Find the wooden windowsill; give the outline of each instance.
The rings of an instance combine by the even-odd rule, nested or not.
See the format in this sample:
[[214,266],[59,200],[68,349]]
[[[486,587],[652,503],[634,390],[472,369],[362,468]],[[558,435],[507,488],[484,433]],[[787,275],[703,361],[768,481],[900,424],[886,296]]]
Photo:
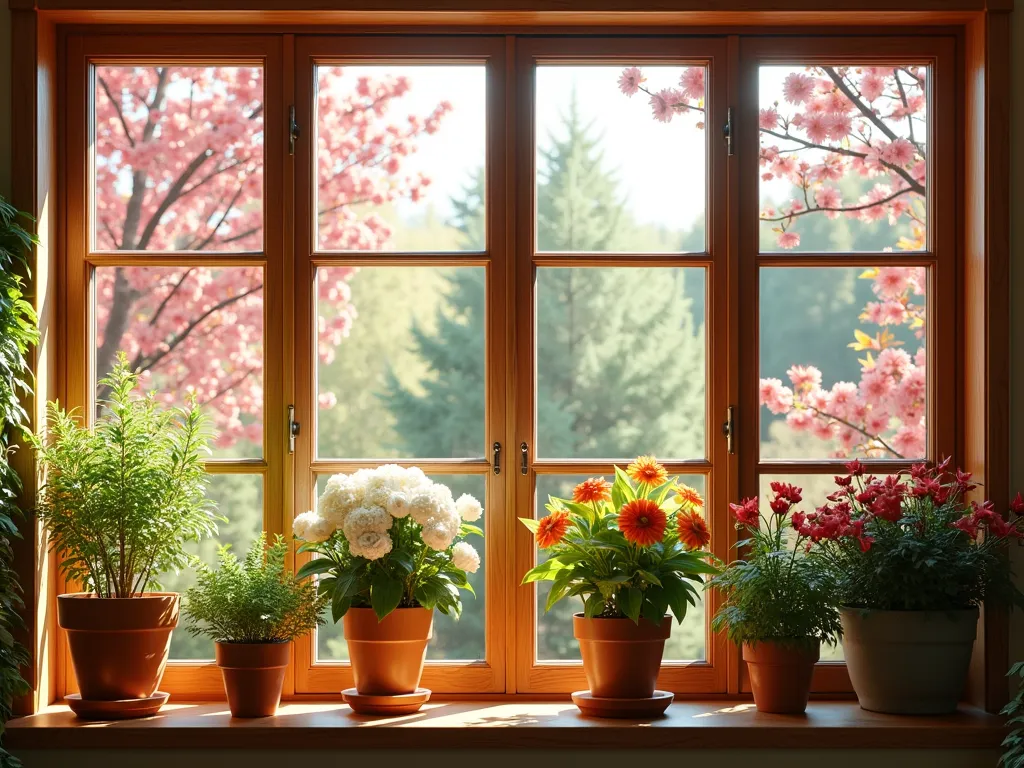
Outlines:
[[51,706],[36,715],[9,722],[4,743],[10,750],[114,748],[277,748],[300,749],[370,748],[600,748],[620,746],[662,748],[820,748],[997,749],[1004,735],[1004,719],[966,706],[957,715],[936,717],[905,717],[882,715],[861,710],[854,701],[812,701],[805,717],[758,714],[751,703],[743,701],[676,702],[665,717],[649,722],[584,718],[570,701],[527,701],[511,699],[500,701],[429,702],[418,714],[389,718],[370,718],[354,715],[342,702],[291,702],[283,704],[275,718],[249,720],[231,719],[225,703],[168,703],[158,715],[148,719],[113,722],[79,721],[65,706]]

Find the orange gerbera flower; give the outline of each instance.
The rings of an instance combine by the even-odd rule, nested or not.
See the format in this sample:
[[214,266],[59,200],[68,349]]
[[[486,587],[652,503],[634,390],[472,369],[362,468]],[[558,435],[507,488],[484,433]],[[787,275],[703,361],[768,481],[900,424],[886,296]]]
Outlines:
[[564,537],[571,523],[567,510],[561,509],[553,512],[539,521],[539,526],[535,535],[538,546],[546,549],[560,542]]
[[573,501],[577,503],[586,503],[604,501],[610,500],[611,496],[610,490],[612,485],[605,479],[601,477],[590,478],[576,485],[573,492]]
[[702,516],[697,511],[681,511],[677,513],[678,532],[680,540],[689,550],[701,549],[710,542],[710,533]]
[[691,510],[702,508],[704,505],[704,500],[697,490],[685,484],[680,483],[676,488],[676,500],[682,509]]
[[627,474],[634,482],[652,487],[659,486],[667,480],[667,470],[652,456],[640,456],[627,467]]
[[625,503],[618,516],[618,525],[625,538],[629,541],[640,546],[650,546],[661,540],[665,530],[667,522],[666,514],[654,501],[647,499],[639,499]]

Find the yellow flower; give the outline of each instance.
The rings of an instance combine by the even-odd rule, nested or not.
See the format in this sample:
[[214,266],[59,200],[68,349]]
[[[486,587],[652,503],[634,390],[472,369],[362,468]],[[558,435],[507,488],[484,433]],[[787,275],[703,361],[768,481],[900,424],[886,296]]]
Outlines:
[[685,484],[681,483],[676,488],[676,494],[675,499],[679,504],[681,509],[693,511],[703,508],[704,501],[700,493],[695,489]]

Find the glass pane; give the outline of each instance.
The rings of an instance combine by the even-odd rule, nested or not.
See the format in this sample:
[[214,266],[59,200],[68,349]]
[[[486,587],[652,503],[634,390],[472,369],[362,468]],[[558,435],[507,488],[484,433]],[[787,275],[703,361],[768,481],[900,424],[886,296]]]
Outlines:
[[[219,533],[216,539],[207,540],[199,544],[186,544],[187,551],[200,557],[203,562],[215,567],[218,562],[218,547],[229,544],[232,552],[241,559],[263,529],[263,479],[260,475],[219,474],[211,476],[207,496],[217,504],[217,514],[228,519],[228,523],[219,523]],[[183,620],[172,636],[170,660],[212,660],[214,656],[214,643],[211,639],[193,637],[186,631]],[[164,590],[182,593],[195,583],[195,573],[190,570],[182,573],[161,575],[158,579]]]
[[702,268],[541,268],[537,270],[537,392],[538,456],[551,458],[622,458],[654,453],[661,459],[697,459],[705,457],[705,274]]
[[[263,414],[263,271],[261,267],[187,268],[149,267],[96,267],[95,272],[95,370],[98,380],[110,372],[119,351],[126,353],[133,368],[142,371],[141,385],[146,391],[153,390],[165,405],[182,405],[188,392],[195,393],[216,435],[213,445],[213,458],[258,458],[262,456]],[[99,389],[96,400],[105,398],[107,393]]]
[[767,459],[811,459],[861,457],[897,459],[913,459],[926,457],[928,380],[926,369],[925,313],[927,281],[926,269],[909,267],[823,268],[764,268],[760,274],[760,347],[761,457]]
[[318,66],[316,161],[317,248],[322,251],[483,251],[486,247],[484,222],[486,118],[485,66],[481,65],[394,65]]
[[263,214],[264,93],[262,68],[245,66],[182,66],[156,64],[144,66],[94,66],[94,161],[92,240],[96,249],[103,251],[126,250],[250,251],[263,249]]
[[[475,536],[468,539],[480,555],[482,564],[477,572],[468,576],[476,595],[462,591],[463,613],[458,620],[435,611],[432,639],[428,647],[427,661],[473,661],[485,659],[485,581],[486,565],[485,540]],[[486,477],[478,475],[429,475],[431,480],[448,486],[456,498],[465,493],[471,494],[484,504],[484,516],[479,523],[489,535],[487,502],[485,496]],[[348,651],[343,632],[343,623],[333,624],[328,613],[328,623],[317,631],[317,661],[348,661]],[[319,475],[317,479],[318,496],[325,488],[330,475]]]
[[910,64],[891,66],[764,66],[760,68],[761,219],[760,246],[762,251],[794,250],[815,252],[856,251],[925,250],[926,242],[929,131],[928,120],[928,68]]
[[[536,638],[537,660],[541,662],[580,661],[579,648],[573,634],[572,615],[583,611],[583,602],[577,598],[564,598],[548,611],[544,610],[551,586],[550,582],[537,582],[536,587],[537,634]],[[691,661],[705,659],[705,613],[703,600],[695,607],[690,607],[681,626],[673,620],[671,636],[666,643],[664,661]],[[587,479],[588,475],[537,475],[537,489],[535,517],[539,519],[549,514],[544,506],[549,496],[572,498],[573,487]],[[696,489],[706,497],[706,478],[701,475],[680,475],[680,481]],[[546,555],[544,550],[536,549],[537,564],[545,561]],[[615,479],[606,475],[608,483]],[[704,515],[710,526],[709,516]]]
[[485,269],[481,267],[374,267],[357,269],[332,267],[318,269],[319,326],[318,341],[318,456],[342,458],[483,458],[484,452]]
[[707,136],[704,130],[705,68],[697,67],[646,66],[640,90],[629,101],[621,84],[622,66],[552,66],[539,66],[536,71],[535,137],[536,149],[537,250],[561,252],[702,252],[706,250],[706,166]]

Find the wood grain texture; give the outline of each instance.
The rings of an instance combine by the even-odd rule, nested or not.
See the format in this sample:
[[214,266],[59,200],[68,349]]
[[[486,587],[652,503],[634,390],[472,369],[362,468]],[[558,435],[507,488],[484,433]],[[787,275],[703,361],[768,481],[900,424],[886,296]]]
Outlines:
[[651,722],[584,718],[571,702],[430,702],[416,715],[388,718],[371,718],[354,715],[343,703],[285,703],[275,718],[250,720],[232,719],[225,704],[167,704],[158,716],[142,720],[85,724],[63,707],[51,707],[36,715],[9,723],[5,742],[10,749],[175,748],[286,748],[290,750],[379,748],[384,743],[395,749],[492,747],[506,749],[634,747],[638,748],[902,748],[961,749],[997,747],[1003,735],[1002,719],[970,709],[945,717],[895,717],[866,712],[853,703],[812,702],[805,717],[759,714],[749,701],[683,702],[673,704],[665,717]]

